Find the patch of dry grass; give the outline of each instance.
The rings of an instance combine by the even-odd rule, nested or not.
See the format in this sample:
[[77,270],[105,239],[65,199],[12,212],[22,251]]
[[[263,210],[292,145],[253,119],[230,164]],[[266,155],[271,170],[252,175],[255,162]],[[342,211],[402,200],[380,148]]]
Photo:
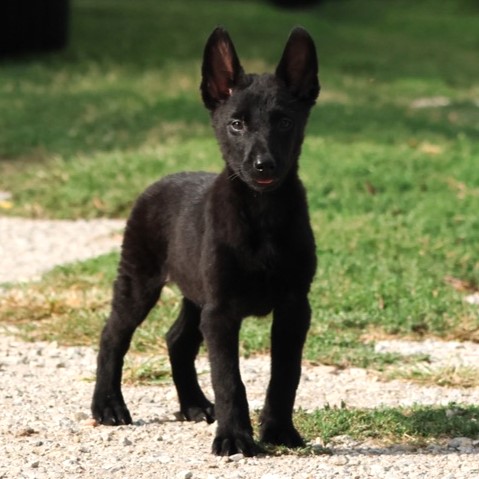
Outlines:
[[423,385],[434,385],[443,387],[458,388],[473,388],[479,386],[479,369],[471,366],[463,366],[455,365],[439,367],[435,367],[430,365],[417,364],[411,367],[393,367],[385,372],[382,377],[388,380],[397,379],[402,379],[414,382]]

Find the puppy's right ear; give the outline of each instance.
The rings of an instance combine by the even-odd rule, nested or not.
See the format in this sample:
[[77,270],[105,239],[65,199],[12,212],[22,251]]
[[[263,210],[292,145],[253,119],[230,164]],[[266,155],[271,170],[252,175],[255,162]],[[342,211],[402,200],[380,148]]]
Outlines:
[[292,94],[301,100],[308,102],[312,106],[315,102],[320,90],[318,75],[318,63],[315,45],[313,40],[306,30],[300,27],[296,27],[291,33],[286,45],[281,59],[276,70],[276,76],[281,79]]
[[237,84],[243,72],[233,44],[226,30],[218,27],[211,34],[206,44],[203,57],[201,91],[203,100],[205,105],[208,109],[213,110],[223,101],[227,100],[231,95],[234,88]]

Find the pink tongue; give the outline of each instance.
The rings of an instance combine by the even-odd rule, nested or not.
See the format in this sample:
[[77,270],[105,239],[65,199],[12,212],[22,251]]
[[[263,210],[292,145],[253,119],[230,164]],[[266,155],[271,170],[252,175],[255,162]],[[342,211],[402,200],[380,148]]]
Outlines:
[[262,185],[266,185],[270,184],[275,180],[271,179],[267,179],[263,180],[257,180],[257,183]]

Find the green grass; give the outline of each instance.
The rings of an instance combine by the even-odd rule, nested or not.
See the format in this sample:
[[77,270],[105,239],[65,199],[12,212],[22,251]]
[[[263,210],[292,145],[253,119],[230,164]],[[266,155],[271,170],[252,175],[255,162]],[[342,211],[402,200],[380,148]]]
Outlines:
[[[273,70],[292,25],[303,24],[316,39],[320,58],[322,93],[311,118],[301,160],[301,173],[308,190],[311,217],[316,237],[319,267],[310,297],[313,310],[313,323],[305,350],[306,359],[342,367],[357,366],[383,370],[419,359],[374,353],[374,340],[379,337],[435,337],[479,340],[479,309],[462,301],[466,293],[479,288],[479,260],[477,242],[479,227],[479,84],[477,5],[471,0],[434,2],[342,0],[307,11],[283,11],[261,1],[186,0],[171,2],[147,0],[78,0],[72,3],[72,39],[66,51],[37,57],[1,61],[0,78],[0,190],[11,192],[11,200],[0,201],[0,214],[56,218],[126,217],[136,195],[155,179],[173,171],[202,169],[219,172],[221,160],[198,89],[203,42],[216,23],[229,28],[246,70]],[[54,339],[66,344],[95,344],[108,310],[117,257],[113,254],[53,270],[38,283],[12,287],[0,297],[0,321],[17,324],[28,339]],[[133,351],[154,353],[160,362],[131,368],[131,380],[158,381],[165,375],[163,335],[178,313],[180,297],[174,288],[167,291],[149,319],[134,337]],[[242,333],[242,354],[249,355],[268,350],[270,318],[246,321]],[[449,99],[446,106],[414,108],[416,100],[440,96]]]
[[385,445],[395,443],[413,443],[419,446],[424,445],[428,442],[442,440],[455,437],[464,437],[477,438],[479,434],[479,408],[475,406],[459,406],[455,404],[450,404],[446,406],[427,406],[417,405],[406,408],[392,408],[384,407],[372,409],[326,408],[309,413],[298,411],[295,416],[295,424],[310,441],[320,437],[322,443],[327,444],[336,437],[346,435],[355,440],[363,441],[372,440]]

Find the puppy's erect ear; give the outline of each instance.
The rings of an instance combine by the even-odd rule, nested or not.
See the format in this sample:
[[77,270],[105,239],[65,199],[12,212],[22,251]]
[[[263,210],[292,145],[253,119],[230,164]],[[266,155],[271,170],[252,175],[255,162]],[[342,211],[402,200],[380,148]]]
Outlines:
[[318,78],[318,64],[316,50],[313,40],[306,30],[300,27],[296,27],[291,33],[288,40],[281,58],[276,70],[276,76],[283,81],[293,95],[302,100],[306,101],[312,105],[315,101],[319,93],[320,89]]
[[218,104],[229,98],[243,71],[238,58],[233,44],[226,30],[218,27],[211,34],[206,44],[203,58],[201,91],[203,100],[206,107],[211,110],[215,109]]

